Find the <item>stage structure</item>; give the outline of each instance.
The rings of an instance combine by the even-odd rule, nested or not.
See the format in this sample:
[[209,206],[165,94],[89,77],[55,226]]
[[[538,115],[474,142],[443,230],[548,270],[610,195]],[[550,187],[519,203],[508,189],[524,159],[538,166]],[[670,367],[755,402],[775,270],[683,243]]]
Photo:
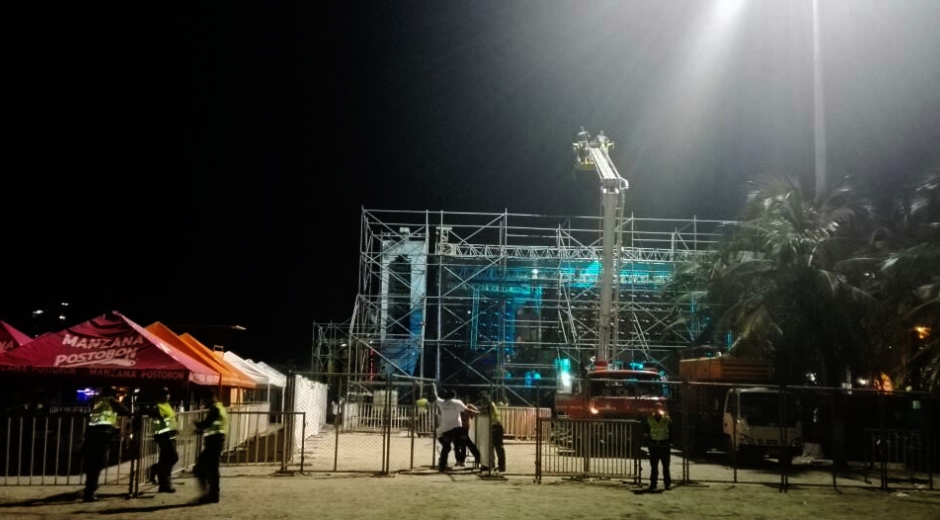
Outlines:
[[[536,385],[551,387],[561,370],[576,375],[593,361],[598,350],[603,217],[559,217],[508,213],[422,212],[362,209],[359,289],[347,336],[337,334],[320,345],[330,344],[329,356],[335,366],[369,379],[396,373],[437,379],[446,385],[497,387],[513,401],[527,401],[524,389]],[[697,336],[699,325],[674,326],[675,307],[661,291],[677,264],[710,253],[726,222],[709,220],[647,219],[618,215],[615,222],[616,242],[609,353],[610,367],[638,364],[657,367],[669,375],[677,364],[678,354]]]
[[348,360],[347,349],[349,343],[350,321],[340,322],[314,322],[312,330],[312,343],[311,372],[317,374],[344,374],[349,372],[349,368],[346,364]]

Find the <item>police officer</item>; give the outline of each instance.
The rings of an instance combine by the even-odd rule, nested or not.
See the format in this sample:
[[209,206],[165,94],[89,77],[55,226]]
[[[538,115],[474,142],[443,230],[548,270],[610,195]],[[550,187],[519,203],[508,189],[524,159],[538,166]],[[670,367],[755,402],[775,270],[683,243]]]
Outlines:
[[653,414],[648,417],[645,423],[645,427],[650,458],[651,471],[649,491],[656,490],[659,473],[659,464],[662,463],[663,471],[663,481],[665,489],[669,490],[671,485],[670,464],[671,440],[671,418],[665,414],[664,408],[660,405]]
[[179,459],[175,444],[178,430],[176,414],[169,401],[170,397],[168,388],[162,388],[156,395],[156,403],[148,412],[151,418],[153,438],[159,449],[158,461],[150,470],[150,481],[158,484],[158,492],[165,493],[172,493],[176,491],[172,484],[171,476],[173,467]]
[[197,431],[203,434],[204,447],[198,458],[196,472],[202,490],[205,494],[198,500],[202,503],[218,503],[220,492],[220,476],[219,469],[221,453],[224,447],[228,426],[228,416],[224,406],[218,399],[217,394],[213,391],[207,397],[205,401],[208,412],[205,418],[195,424]]
[[118,415],[130,416],[130,411],[115,398],[117,392],[110,387],[99,391],[93,402],[93,408],[89,415],[82,448],[84,469],[86,476],[83,497],[83,502],[93,502],[98,500],[95,494],[97,490],[100,473],[108,460],[108,451],[110,444],[118,430]]

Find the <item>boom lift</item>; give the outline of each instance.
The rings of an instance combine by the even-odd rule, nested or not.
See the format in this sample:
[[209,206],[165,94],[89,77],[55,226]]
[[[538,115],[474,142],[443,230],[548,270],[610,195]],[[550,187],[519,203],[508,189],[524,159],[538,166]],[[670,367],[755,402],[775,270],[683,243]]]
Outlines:
[[[583,126],[574,145],[576,170],[596,171],[600,180],[602,203],[602,252],[600,278],[600,301],[598,325],[598,344],[592,367],[585,371],[581,379],[572,383],[562,375],[555,397],[555,411],[561,416],[579,419],[641,419],[666,403],[666,388],[662,383],[665,379],[656,371],[632,364],[629,369],[610,366],[618,340],[617,311],[617,295],[619,279],[615,285],[615,277],[620,270],[621,246],[621,235],[618,225],[623,214],[624,194],[629,186],[627,180],[621,177],[609,154],[614,145],[601,131],[593,140]],[[606,430],[586,432],[576,429],[572,433],[572,440],[577,444],[592,443],[597,447],[613,440],[604,438]]]
[[601,288],[598,327],[598,345],[594,362],[599,366],[606,366],[611,356],[611,345],[616,345],[617,335],[616,315],[613,299],[615,289],[614,276],[618,270],[620,254],[614,255],[615,248],[619,249],[620,235],[616,229],[617,223],[623,212],[624,193],[629,187],[628,181],[621,176],[608,153],[615,145],[601,130],[593,140],[582,126],[578,136],[578,141],[573,144],[576,158],[575,168],[582,171],[596,171],[600,180],[602,204],[602,247]]

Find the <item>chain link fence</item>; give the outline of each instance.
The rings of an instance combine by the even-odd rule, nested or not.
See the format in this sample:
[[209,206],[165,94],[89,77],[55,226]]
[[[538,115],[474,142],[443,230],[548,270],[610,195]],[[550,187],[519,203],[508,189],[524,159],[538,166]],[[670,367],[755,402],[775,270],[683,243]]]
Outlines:
[[[329,471],[387,473],[411,469],[429,464],[434,454],[436,421],[430,406],[419,407],[419,398],[433,396],[433,390],[428,381],[406,378],[390,378],[383,380],[360,379],[353,376],[331,376],[325,386],[329,402],[323,402],[324,428],[305,436],[302,450],[307,471]],[[298,408],[311,407],[310,396],[289,392],[287,397],[289,405]],[[294,374],[311,380],[323,377],[316,374]]]
[[684,482],[753,482],[779,484],[784,488],[793,485],[871,486],[882,488],[934,488],[934,474],[938,470],[936,419],[937,399],[918,393],[889,393],[866,390],[787,386],[774,387],[709,383],[673,383],[671,387],[669,409],[677,428],[674,447],[680,458]]
[[[666,382],[667,408],[673,420],[672,478],[675,484],[702,482],[749,482],[788,486],[858,486],[885,489],[935,489],[935,475],[940,469],[940,435],[938,431],[938,398],[912,392],[889,393],[854,389],[807,387],[774,387]],[[265,402],[230,407],[231,425],[222,464],[269,464],[283,471],[394,473],[435,469],[440,448],[431,380],[401,377],[367,379],[352,375],[294,374],[288,378],[284,411],[271,411]],[[549,407],[501,406],[508,474],[612,478],[641,482],[648,473],[648,454],[642,442],[642,422],[617,420],[573,420],[555,416]],[[81,485],[84,481],[81,451],[87,415],[70,409],[8,413],[0,418],[0,485]],[[148,417],[121,418],[101,483],[127,485],[131,495],[139,492],[157,455]],[[177,472],[192,469],[202,446],[194,425],[204,411],[178,413],[179,424]],[[470,438],[487,450],[479,462],[468,456],[467,467],[493,461],[487,416],[470,421]],[[472,402],[478,398],[466,391],[461,397]],[[551,396],[543,395],[540,403],[551,402]],[[432,401],[422,406],[422,398]]]

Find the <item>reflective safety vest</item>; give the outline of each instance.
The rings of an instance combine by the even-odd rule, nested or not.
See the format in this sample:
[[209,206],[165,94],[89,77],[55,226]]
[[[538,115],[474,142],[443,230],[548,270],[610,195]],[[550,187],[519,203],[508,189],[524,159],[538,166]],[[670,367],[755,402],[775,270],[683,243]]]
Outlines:
[[167,403],[158,403],[157,408],[159,412],[159,417],[152,418],[154,435],[158,435],[178,430],[177,426],[176,415],[171,405]]
[[106,399],[96,402],[89,416],[88,427],[94,427],[103,426],[116,427],[117,425],[118,416],[111,406],[110,400]]
[[228,416],[224,406],[220,401],[213,404],[218,410],[219,416],[207,429],[205,433],[206,436],[218,434],[226,434],[228,429]]
[[650,429],[650,438],[654,441],[666,441],[669,437],[669,428],[671,424],[671,419],[667,416],[663,416],[658,422],[653,415],[647,418]]
[[495,403],[490,403],[490,411],[491,425],[501,424],[501,415],[499,409]]

